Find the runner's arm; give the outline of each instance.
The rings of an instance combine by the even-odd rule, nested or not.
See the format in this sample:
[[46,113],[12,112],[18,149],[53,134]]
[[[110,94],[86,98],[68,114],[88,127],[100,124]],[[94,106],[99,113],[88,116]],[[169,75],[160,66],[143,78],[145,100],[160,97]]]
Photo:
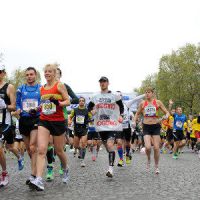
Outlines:
[[72,120],[75,114],[74,108],[72,111],[71,109],[71,112],[69,116],[68,117],[68,125],[71,125],[72,124]]
[[90,101],[87,108],[90,113],[93,109],[95,105],[92,101]]
[[142,101],[139,105],[139,107],[133,119],[133,121],[136,125],[136,121],[137,121],[139,117],[142,112],[143,106],[144,101]]
[[21,90],[20,86],[17,90],[16,95],[16,109],[18,114],[20,114],[20,113],[22,109],[21,104]]
[[59,105],[62,107],[71,105],[70,104],[70,102],[68,93],[64,85],[65,84],[59,83],[58,85],[58,89],[62,96],[63,100],[64,101],[59,101]]
[[7,105],[7,109],[10,111],[15,111],[16,109],[16,97],[15,93],[16,95],[15,89],[13,85],[9,84],[7,90],[7,94],[10,99],[10,105]]
[[119,106],[120,114],[121,116],[124,112],[124,106],[122,100],[121,99],[117,101],[116,100],[116,104]]
[[64,84],[67,90],[68,94],[71,98],[71,104],[78,104],[79,103],[79,99],[73,91],[69,85],[65,84]]

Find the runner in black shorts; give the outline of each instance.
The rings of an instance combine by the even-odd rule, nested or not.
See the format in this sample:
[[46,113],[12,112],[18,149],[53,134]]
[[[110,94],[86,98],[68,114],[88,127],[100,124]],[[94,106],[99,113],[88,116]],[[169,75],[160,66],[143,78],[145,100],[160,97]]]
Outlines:
[[72,122],[73,119],[74,127],[74,146],[75,148],[79,148],[80,150],[81,167],[85,167],[85,162],[84,162],[86,151],[87,141],[88,123],[92,118],[92,114],[89,112],[88,111],[86,107],[85,109],[85,98],[81,97],[79,99],[79,104],[78,108],[73,109],[69,117],[69,126]]
[[36,84],[37,77],[37,73],[36,69],[32,67],[28,67],[25,71],[25,75],[26,83],[18,87],[17,91],[16,108],[16,114],[19,119],[19,131],[21,135],[23,135],[24,142],[28,153],[31,160],[31,174],[29,178],[27,179],[26,184],[29,185],[31,180],[33,180],[36,175],[36,147],[37,133],[39,118],[40,112],[39,114],[38,108],[40,104],[40,89],[41,85],[37,83]]
[[[182,113],[182,108],[179,106],[178,106],[174,115],[173,114],[174,119],[173,130],[174,139],[173,158],[176,159],[178,158],[179,152],[180,149],[185,146],[186,142],[186,139],[184,133],[184,124],[187,120],[186,116]],[[170,111],[173,104],[173,102],[171,99],[169,102],[169,105]]]
[[47,152],[49,141],[50,135],[54,136],[53,137],[53,143],[55,150],[57,156],[59,157],[63,171],[63,175],[61,176],[62,182],[66,184],[69,180],[69,168],[67,164],[67,159],[66,155],[64,151],[65,142],[66,120],[64,115],[63,108],[71,104],[70,102],[68,94],[64,84],[57,80],[56,76],[58,64],[47,64],[44,69],[44,75],[46,80],[46,84],[40,88],[41,102],[41,108],[40,119],[38,128],[37,141],[38,152],[36,158],[37,158],[36,169],[36,178],[33,180],[31,180],[30,187],[31,189],[35,189],[38,191],[44,191],[44,186],[42,178],[45,166],[45,157]]
[[124,107],[121,98],[119,94],[115,94],[108,90],[109,81],[107,77],[101,77],[99,81],[101,90],[98,94],[94,95],[88,105],[88,110],[92,112],[94,116],[94,122],[96,131],[99,132],[101,138],[107,150],[109,159],[109,168],[106,174],[106,176],[111,177],[113,177],[113,169],[115,158],[115,152],[114,145],[115,137],[115,133],[119,131],[122,131],[122,124],[123,119],[121,115],[122,115],[124,111]]
[[15,105],[16,99],[15,94],[15,90],[13,85],[5,82],[6,73],[4,65],[0,65],[0,164],[2,168],[1,178],[0,183],[0,187],[2,186],[6,186],[8,183],[8,173],[6,167],[6,162],[3,147],[3,141],[6,141],[6,148],[8,149],[17,157],[18,161],[18,169],[21,170],[23,169],[23,161],[18,149],[14,148],[14,136],[13,131],[11,127],[11,111],[14,111],[16,106]]
[[161,101],[155,98],[154,89],[150,87],[149,86],[146,90],[146,100],[141,102],[135,116],[134,121],[134,126],[136,126],[136,122],[140,114],[142,113],[144,117],[143,124],[143,130],[145,145],[145,150],[147,157],[147,171],[149,171],[150,165],[150,160],[151,148],[153,142],[154,151],[155,171],[156,175],[160,173],[158,166],[159,162],[160,150],[160,129],[161,127],[159,123],[158,114],[159,108],[165,114],[164,118],[168,118],[170,114],[169,113]]

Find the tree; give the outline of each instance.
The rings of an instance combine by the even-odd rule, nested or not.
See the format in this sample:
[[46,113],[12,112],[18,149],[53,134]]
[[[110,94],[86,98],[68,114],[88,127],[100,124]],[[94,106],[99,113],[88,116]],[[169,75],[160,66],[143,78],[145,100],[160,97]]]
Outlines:
[[157,74],[151,75],[146,78],[142,83],[140,88],[136,91],[143,91],[144,86],[149,84],[156,89],[158,98],[159,97],[167,106],[169,98],[171,98],[176,102],[176,106],[179,105],[183,107],[186,113],[190,113],[199,112],[200,104],[200,100],[199,102],[200,96],[200,43],[196,46],[192,44],[186,44],[185,46],[178,49],[179,50],[174,51],[170,54],[162,56],[159,63],[159,70]]
[[134,91],[140,94],[144,94],[145,93],[145,89],[148,87],[153,87],[156,91],[157,87],[157,83],[156,85],[157,79],[157,73],[155,73],[150,75],[149,75],[142,81],[141,86],[140,88],[135,88]]
[[[20,85],[25,83],[25,70],[22,70],[20,67],[17,69],[11,74],[14,74],[10,77],[8,79],[9,82],[14,85],[15,89],[16,88]],[[37,71],[37,82],[40,83],[41,79],[40,73]]]

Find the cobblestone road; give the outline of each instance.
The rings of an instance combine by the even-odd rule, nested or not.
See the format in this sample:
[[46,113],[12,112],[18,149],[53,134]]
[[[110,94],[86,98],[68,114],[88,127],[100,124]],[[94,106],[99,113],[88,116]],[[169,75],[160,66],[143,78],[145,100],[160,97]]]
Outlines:
[[134,199],[159,200],[163,199],[170,200],[180,199],[195,200],[200,199],[200,161],[197,155],[188,151],[181,155],[179,160],[173,160],[171,155],[167,154],[161,155],[160,169],[161,173],[160,175],[155,175],[153,166],[152,165],[151,170],[148,174],[145,169],[146,156],[136,152],[133,156],[133,161],[131,165],[126,167],[121,168],[115,167],[114,178],[110,179],[105,176],[105,174],[107,167],[107,155],[104,150],[100,152],[98,160],[92,163],[89,152],[86,157],[87,164],[86,168],[81,168],[78,158],[73,158],[72,154],[68,153],[70,162],[70,170],[71,178],[70,183],[66,185],[62,184],[58,171],[59,162],[55,162],[55,180],[50,183],[45,183],[45,192],[40,192],[30,191],[25,182],[30,173],[29,168],[29,160],[26,156],[26,165],[24,171],[18,172],[17,169],[16,160],[12,159],[8,155],[8,170],[10,174],[10,184],[5,188],[0,188],[0,200],[20,200],[25,199],[30,200],[35,199],[39,200],[52,199],[61,200],[72,199],[76,200],[81,199],[87,200],[88,199],[93,199],[97,200],[102,199]]

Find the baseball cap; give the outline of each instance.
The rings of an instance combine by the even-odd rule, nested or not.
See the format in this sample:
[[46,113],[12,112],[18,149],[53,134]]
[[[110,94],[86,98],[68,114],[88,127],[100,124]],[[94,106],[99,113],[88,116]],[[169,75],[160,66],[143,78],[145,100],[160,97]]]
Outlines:
[[108,78],[104,76],[103,76],[99,79],[99,83],[100,82],[104,81],[109,82]]
[[5,66],[2,64],[0,64],[0,71],[5,71]]

